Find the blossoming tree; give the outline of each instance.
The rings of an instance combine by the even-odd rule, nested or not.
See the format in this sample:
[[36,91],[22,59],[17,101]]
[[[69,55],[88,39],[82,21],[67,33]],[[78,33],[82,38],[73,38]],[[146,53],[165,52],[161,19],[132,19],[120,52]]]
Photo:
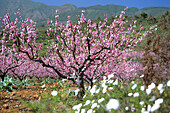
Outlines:
[[40,63],[31,61],[28,59],[26,60],[25,61],[25,62],[20,65],[21,66],[16,67],[10,71],[11,73],[10,75],[14,76],[15,78],[19,78],[20,81],[21,79],[21,81],[25,79],[27,77],[31,77],[29,78],[35,77],[39,78],[44,77],[55,77],[57,76],[55,72],[51,69],[49,68],[43,67]]
[[15,54],[11,53],[11,51],[7,51],[9,52],[10,52],[10,53],[6,55],[7,54],[0,53],[0,77],[3,82],[4,80],[4,78],[8,75],[13,75],[11,74],[11,70],[13,70],[13,69],[18,67],[24,62],[22,60],[15,56],[13,55]]
[[[36,23],[29,19],[23,19],[20,15],[20,10],[16,13],[17,17],[14,22],[10,21],[8,14],[2,19],[1,19],[4,24],[3,29],[3,39],[5,42],[3,46],[8,43],[8,41],[12,40],[13,48],[16,48],[16,52],[23,53],[32,61],[40,63],[44,67],[52,69],[59,77],[68,79],[73,81],[77,86],[79,90],[78,97],[79,99],[83,96],[85,92],[84,83],[85,79],[92,87],[93,80],[99,77],[104,75],[113,73],[113,68],[121,61],[120,56],[123,56],[123,52],[128,52],[135,47],[137,43],[141,41],[145,37],[148,32],[141,32],[145,28],[141,25],[139,32],[135,31],[136,25],[136,21],[133,22],[129,27],[125,27],[128,21],[124,21],[124,17],[125,11],[129,8],[126,8],[113,22],[111,25],[107,26],[107,16],[104,21],[105,22],[92,23],[90,19],[88,21],[84,16],[84,12],[83,10],[80,18],[79,16],[77,23],[73,25],[70,20],[70,16],[68,16],[68,20],[66,24],[59,23],[58,18],[59,18],[58,11],[56,11],[56,19],[55,23],[50,23],[48,19],[47,24],[49,28],[47,31],[47,35],[52,38],[48,42],[52,45],[47,48],[47,52],[46,56],[40,56],[39,54],[42,49],[43,44],[36,44],[37,35]],[[118,67],[121,68],[121,66]]]

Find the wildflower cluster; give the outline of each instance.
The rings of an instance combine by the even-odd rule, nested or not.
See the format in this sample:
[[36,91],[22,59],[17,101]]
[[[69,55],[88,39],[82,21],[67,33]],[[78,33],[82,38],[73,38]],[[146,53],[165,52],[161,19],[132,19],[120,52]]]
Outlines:
[[139,78],[134,80],[135,81],[121,81],[121,82],[117,79],[113,79],[114,75],[112,74],[108,76],[108,79],[104,78],[98,85],[94,85],[91,89],[87,89],[87,93],[84,97],[83,102],[78,104],[78,105],[73,106],[73,110],[78,113],[86,113],[101,112],[116,112],[114,113],[121,112],[135,112],[148,113],[163,109],[161,106],[164,102],[167,97],[168,99],[168,95],[166,95],[166,94],[168,90],[170,81],[166,83],[162,83],[157,86],[153,83],[151,83],[148,87],[143,85],[145,84],[141,81],[143,74],[140,79],[139,81]]

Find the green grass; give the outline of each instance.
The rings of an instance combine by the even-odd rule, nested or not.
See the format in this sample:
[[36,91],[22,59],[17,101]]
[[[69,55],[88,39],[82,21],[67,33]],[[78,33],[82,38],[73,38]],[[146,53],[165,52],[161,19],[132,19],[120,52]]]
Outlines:
[[[51,90],[51,92],[55,90],[59,93],[55,96],[52,96],[52,93],[44,94],[41,100],[37,102],[30,102],[25,105],[30,108],[31,108],[33,112],[40,113],[48,111],[48,112],[53,113],[59,112],[64,113],[73,113],[77,111],[82,113],[85,111],[89,113],[90,113],[91,110],[93,113],[110,113],[108,112],[115,113],[129,113],[133,112],[137,113],[141,112],[145,110],[146,111],[155,104],[156,100],[163,99],[163,103],[158,104],[156,105],[160,105],[159,109],[154,111],[157,112],[162,112],[166,113],[170,107],[169,97],[168,92],[170,88],[168,87],[166,82],[162,83],[163,85],[164,86],[160,89],[164,92],[160,93],[161,92],[157,89],[159,88],[153,84],[149,86],[150,87],[152,86],[153,90],[152,88],[150,95],[146,93],[146,89],[150,89],[149,88],[145,86],[142,80],[142,78],[138,78],[132,81],[128,80],[123,82],[117,82],[119,83],[114,85],[115,81],[115,80],[107,80],[100,81],[94,85],[92,89],[89,89],[87,85],[86,88],[86,93],[82,100],[78,100],[76,97],[76,90],[69,90],[70,87],[65,86],[68,81],[64,82],[60,81],[62,88],[57,87]],[[107,107],[108,103],[110,99],[114,99],[118,100],[119,104],[119,107],[115,109],[108,110]],[[98,100],[103,98],[103,102],[98,102]],[[141,86],[144,87],[144,90],[141,90]],[[110,106],[114,107],[114,103]],[[87,105],[88,101],[90,103]],[[106,93],[105,91],[104,89],[106,89]]]

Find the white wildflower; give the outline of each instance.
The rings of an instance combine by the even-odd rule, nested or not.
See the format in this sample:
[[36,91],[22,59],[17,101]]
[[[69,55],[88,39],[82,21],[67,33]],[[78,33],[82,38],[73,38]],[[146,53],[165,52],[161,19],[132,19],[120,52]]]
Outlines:
[[160,108],[160,104],[154,104],[151,109],[150,111],[153,112]]
[[170,87],[170,79],[167,83],[167,86]]
[[67,79],[62,79],[62,81],[63,83],[67,81]]
[[141,113],[144,113],[145,112],[145,108],[142,108]]
[[89,85],[87,90],[91,90],[91,85],[90,87]]
[[103,79],[104,82],[106,80],[106,76],[104,76]]
[[94,83],[97,81],[95,80],[91,81]]
[[81,113],[85,113],[87,111],[85,109],[81,109]]
[[131,111],[134,112],[135,111],[135,107],[131,106]]
[[108,74],[108,79],[110,79],[114,77],[114,73],[113,73],[109,75]]
[[45,86],[45,84],[40,87],[42,88],[46,87]]
[[79,110],[75,110],[75,113],[80,113],[80,108]]
[[87,96],[85,95],[82,97],[85,98]]
[[97,103],[93,103],[91,107],[91,109],[95,109],[93,108],[97,107]]
[[148,96],[150,94],[152,90],[148,88],[147,90],[146,88],[146,92]]
[[137,92],[135,93],[134,93],[133,97],[138,97],[139,95],[139,93]]
[[159,91],[162,90],[163,86],[163,84],[159,84],[157,88]]
[[116,79],[113,84],[114,85],[118,85],[118,79]]
[[98,88],[95,93],[99,93],[100,89],[101,88]]
[[105,86],[102,91],[104,93],[102,94],[106,93],[107,89],[107,86]]
[[55,96],[59,93],[56,91],[52,91],[51,94],[53,96]]
[[75,92],[75,95],[77,95],[80,90],[80,89],[77,88],[74,92]]
[[140,90],[141,88],[141,91],[144,91],[145,87],[143,86],[141,86]]
[[106,108],[109,112],[111,109],[115,109],[115,110],[119,108],[119,101],[115,99],[110,99],[108,103],[106,104]]
[[149,98],[149,101],[154,101],[156,98],[156,96],[152,96],[150,100]]
[[155,102],[155,104],[159,104],[163,103],[163,98],[159,98],[161,99],[157,99]]
[[133,81],[130,83],[134,84],[136,82]]
[[128,111],[129,109],[129,107],[125,107],[125,110]]
[[110,87],[107,89],[112,90],[113,90],[113,87]]
[[148,105],[147,110],[149,113],[151,109],[151,105]]
[[94,85],[90,91],[92,96],[96,91],[96,87],[98,86]]
[[92,102],[92,105],[95,101],[96,100],[92,100],[91,104]]
[[137,86],[137,84],[135,84],[132,86],[132,90],[134,90]]
[[129,93],[128,96],[132,96],[133,94],[134,93]]
[[89,101],[88,99],[84,105],[85,106],[91,103],[90,99]]
[[90,109],[86,112],[89,113],[93,113],[93,111],[94,110]]
[[156,83],[152,83],[147,87],[150,89],[154,89],[156,85],[154,84]]
[[144,101],[142,101],[138,104],[143,105],[144,103]]
[[104,101],[104,98],[102,98],[98,100],[98,103],[102,103],[100,102]]
[[142,78],[144,77],[144,74],[143,74],[139,77]]
[[145,111],[145,108],[142,108],[141,113],[150,113],[147,111]]
[[164,90],[162,88],[160,91],[160,94],[162,94]]
[[163,98],[158,99],[156,100],[154,105],[152,107],[150,111],[153,112],[160,108],[160,104],[163,103]]
[[106,81],[103,81],[102,83],[102,87],[105,87],[106,85]]
[[109,80],[110,81],[106,82],[110,84],[113,83],[114,80]]
[[74,110],[78,110],[79,111],[82,106],[82,103],[81,103],[77,105],[74,105],[72,109]]

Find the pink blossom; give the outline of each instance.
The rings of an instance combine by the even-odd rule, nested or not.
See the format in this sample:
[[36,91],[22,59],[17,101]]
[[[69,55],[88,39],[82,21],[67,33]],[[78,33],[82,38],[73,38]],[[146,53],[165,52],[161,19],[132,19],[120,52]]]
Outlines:
[[58,15],[58,10],[56,10],[56,14]]

